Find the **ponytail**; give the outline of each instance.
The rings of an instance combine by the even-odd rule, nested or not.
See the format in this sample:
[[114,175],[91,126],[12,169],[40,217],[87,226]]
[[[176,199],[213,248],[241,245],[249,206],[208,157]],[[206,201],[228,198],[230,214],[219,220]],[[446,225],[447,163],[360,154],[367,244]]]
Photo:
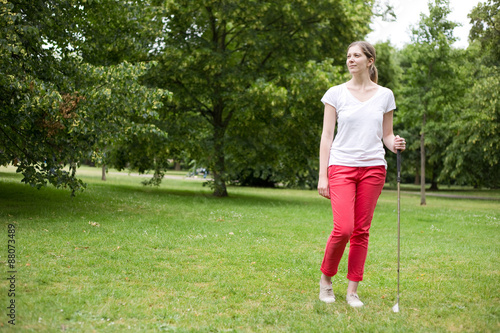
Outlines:
[[372,64],[369,70],[370,78],[374,83],[378,84],[378,71],[375,65],[376,64]]

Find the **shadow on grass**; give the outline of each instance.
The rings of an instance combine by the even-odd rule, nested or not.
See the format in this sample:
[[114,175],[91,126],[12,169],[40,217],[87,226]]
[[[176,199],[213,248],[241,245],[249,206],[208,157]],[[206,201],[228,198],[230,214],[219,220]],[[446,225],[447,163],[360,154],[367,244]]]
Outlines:
[[189,198],[202,200],[206,203],[217,205],[221,203],[230,205],[247,207],[252,206],[259,207],[298,205],[315,205],[324,206],[326,202],[318,197],[301,195],[301,191],[285,189],[276,189],[246,188],[228,186],[229,196],[224,198],[214,197],[209,188],[203,187],[195,188],[181,181],[170,188],[165,183],[160,187],[153,187],[130,184],[115,184],[107,182],[89,182],[85,190],[77,193],[75,197],[71,197],[69,189],[57,188],[50,185],[38,189],[20,182],[21,176],[16,174],[8,173],[0,173],[0,207],[13,209],[14,207],[26,209],[33,207],[61,209],[66,205],[77,205],[81,203],[91,204],[95,203],[101,205],[112,199],[123,197],[128,198],[133,195],[138,195],[144,200],[165,198],[166,200],[178,198],[182,200]]

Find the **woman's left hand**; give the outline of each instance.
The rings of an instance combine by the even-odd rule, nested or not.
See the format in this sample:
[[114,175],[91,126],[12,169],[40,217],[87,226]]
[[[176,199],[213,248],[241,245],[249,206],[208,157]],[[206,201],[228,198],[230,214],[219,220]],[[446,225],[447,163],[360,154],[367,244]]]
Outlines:
[[404,151],[406,148],[406,142],[404,138],[402,138],[398,135],[396,135],[394,141],[394,146],[395,150],[397,150]]

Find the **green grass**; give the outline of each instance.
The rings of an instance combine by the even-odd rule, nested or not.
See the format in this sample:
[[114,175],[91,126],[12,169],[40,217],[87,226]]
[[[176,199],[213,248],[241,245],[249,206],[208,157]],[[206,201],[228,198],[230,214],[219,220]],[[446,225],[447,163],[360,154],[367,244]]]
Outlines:
[[[84,168],[80,174],[89,185],[86,191],[71,199],[69,192],[48,187],[38,190],[19,183],[20,176],[3,167],[0,171],[0,263],[3,267],[0,285],[0,330],[9,332],[12,328],[4,314],[8,305],[7,257],[8,223],[16,226],[16,331],[55,332],[59,331],[92,332],[152,331],[201,332],[235,331],[240,332],[495,332],[500,330],[500,264],[499,255],[500,233],[500,200],[469,200],[427,197],[427,206],[421,208],[419,196],[403,192],[401,199],[401,287],[400,314],[391,313],[396,300],[397,234],[396,192],[387,190],[383,192],[376,210],[372,228],[365,278],[358,291],[366,307],[352,310],[343,300],[346,287],[346,258],[342,260],[339,275],[334,278],[334,291],[337,295],[337,303],[325,304],[318,300],[319,269],[326,240],[332,228],[330,203],[311,191],[230,187],[230,198],[218,199],[197,179],[165,179],[160,188],[143,187],[138,177],[110,173],[106,182],[100,182],[100,169]],[[500,194],[491,192],[498,199]]]

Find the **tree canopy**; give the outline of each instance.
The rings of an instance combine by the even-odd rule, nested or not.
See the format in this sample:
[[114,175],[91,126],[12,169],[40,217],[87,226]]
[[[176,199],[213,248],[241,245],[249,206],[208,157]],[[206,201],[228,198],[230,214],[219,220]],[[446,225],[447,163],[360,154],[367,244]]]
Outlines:
[[[0,155],[0,164],[13,163],[24,176],[23,182],[36,186],[43,186],[48,182],[56,186],[69,186],[73,193],[84,185],[75,175],[78,165],[103,150],[106,145],[120,135],[138,131],[137,123],[144,123],[140,130],[160,132],[145,120],[159,116],[157,111],[166,92],[160,89],[147,88],[139,83],[139,78],[153,64],[127,63],[125,53],[134,61],[136,54],[127,53],[133,43],[126,39],[108,42],[96,35],[94,31],[104,31],[110,21],[127,23],[119,27],[138,25],[133,14],[122,16],[133,7],[139,9],[140,2],[131,2],[118,6],[110,2],[74,1],[2,1],[0,5],[0,19],[2,28],[0,32]],[[113,34],[115,30],[108,30],[108,39]],[[109,21],[100,21],[106,14]]]
[[[23,182],[39,187],[49,183],[76,191],[85,186],[76,176],[77,166],[87,161],[119,168],[133,168],[141,172],[155,170],[155,176],[148,183],[159,184],[170,161],[190,161],[212,172],[214,196],[226,196],[229,182],[245,185],[317,187],[318,153],[323,114],[320,98],[330,86],[346,81],[345,52],[349,43],[366,37],[372,15],[391,15],[391,8],[381,9],[380,2],[369,0],[269,1],[245,0],[145,0],[123,1],[61,0],[46,1],[24,0],[20,1],[0,1],[0,165],[14,164],[24,176]],[[426,180],[434,188],[440,183],[498,187],[500,151],[498,91],[492,88],[499,84],[498,1],[489,0],[476,6],[469,15],[472,25],[469,46],[466,50],[453,48],[455,23],[448,20],[449,4],[448,0],[434,0],[429,3],[430,15],[422,15],[412,34],[412,42],[399,51],[387,42],[376,45],[380,83],[394,90],[398,107],[395,122],[396,131],[409,139],[409,151],[405,153],[407,176],[419,176],[424,194]]]
[[[266,173],[268,169],[298,168],[297,164],[283,165],[292,161],[280,155],[286,154],[287,143],[282,143],[290,133],[282,130],[296,125],[289,122],[298,120],[287,116],[285,111],[311,112],[312,104],[301,110],[294,105],[304,98],[293,92],[312,83],[297,80],[293,77],[316,80],[307,74],[307,65],[310,61],[319,63],[330,57],[332,64],[343,63],[345,48],[350,42],[362,38],[369,30],[368,24],[372,15],[372,1],[287,1],[207,0],[203,1],[184,0],[165,3],[163,20],[165,24],[160,46],[156,51],[156,58],[160,65],[152,71],[149,79],[150,83],[173,92],[173,98],[165,107],[169,124],[190,119],[185,123],[189,128],[179,132],[194,131],[197,137],[183,148],[188,150],[214,172],[214,195],[227,196],[226,184],[230,174],[245,169],[259,173]],[[300,125],[303,129],[310,127],[308,122]],[[306,122],[308,117],[300,118]],[[289,145],[294,139],[290,137]],[[326,90],[327,85],[320,88]]]
[[500,86],[500,31],[498,24],[500,17],[500,2],[491,0],[477,5],[469,15],[473,26],[470,32],[470,45],[468,49],[467,58],[460,67],[463,73],[462,77],[467,87],[464,94],[460,100],[458,117],[449,124],[449,130],[452,136],[452,140],[446,151],[442,181],[453,181],[462,185],[471,185],[477,187],[500,187],[500,116],[500,107],[499,90],[494,88]]
[[431,189],[437,189],[437,183],[464,185],[498,187],[498,149],[500,145],[499,139],[497,89],[490,89],[496,86],[500,77],[498,67],[498,44],[495,39],[498,35],[498,30],[495,24],[498,14],[498,1],[491,1],[477,6],[469,15],[473,24],[470,34],[470,46],[465,50],[452,47],[454,39],[453,30],[456,24],[447,19],[449,12],[449,2],[445,0],[438,0],[429,3],[430,16],[421,15],[421,20],[413,31],[413,42],[402,49],[398,56],[403,71],[400,88],[398,90],[400,111],[396,125],[403,127],[408,134],[410,144],[409,151],[406,155],[410,171],[421,175],[420,183],[422,187],[422,203],[425,204],[425,188],[426,180],[431,183]]

